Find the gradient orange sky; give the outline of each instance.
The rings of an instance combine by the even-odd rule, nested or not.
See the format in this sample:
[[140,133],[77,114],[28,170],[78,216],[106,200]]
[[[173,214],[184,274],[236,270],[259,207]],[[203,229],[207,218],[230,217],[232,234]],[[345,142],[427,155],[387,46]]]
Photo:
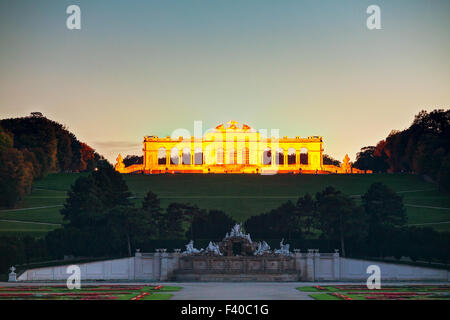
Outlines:
[[[25,116],[34,111],[43,112],[47,117],[64,124],[80,139],[114,162],[117,153],[141,155],[143,135],[169,136],[178,127],[193,131],[193,120],[203,120],[205,130],[232,119],[259,129],[280,129],[280,135],[289,137],[323,135],[325,152],[340,160],[348,153],[352,160],[361,147],[375,144],[393,129],[405,129],[421,109],[450,108],[450,1],[374,1],[355,0],[351,1],[272,1],[258,0],[232,1],[228,0],[128,1],[99,0],[85,1],[6,1],[0,3],[0,118]],[[80,4],[82,15],[82,30],[72,32],[66,28],[66,7],[71,4]],[[374,3],[381,7],[382,30],[369,31],[366,27],[366,7]]]

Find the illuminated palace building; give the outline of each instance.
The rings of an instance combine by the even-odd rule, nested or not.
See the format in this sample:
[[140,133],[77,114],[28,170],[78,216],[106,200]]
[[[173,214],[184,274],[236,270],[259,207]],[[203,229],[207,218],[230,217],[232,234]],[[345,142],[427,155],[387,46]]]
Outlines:
[[155,136],[145,136],[143,143],[143,163],[126,167],[120,154],[114,169],[122,173],[138,173],[153,174],[176,173],[246,173],[250,174],[299,173],[361,173],[356,169],[352,169],[347,155],[340,167],[323,164],[323,139],[319,136],[313,136],[305,138],[296,137],[292,138],[265,137],[259,132],[246,125],[240,126],[236,121],[231,121],[224,125],[222,124],[209,131],[202,138],[182,138],[174,139],[169,136],[165,138],[159,138]]

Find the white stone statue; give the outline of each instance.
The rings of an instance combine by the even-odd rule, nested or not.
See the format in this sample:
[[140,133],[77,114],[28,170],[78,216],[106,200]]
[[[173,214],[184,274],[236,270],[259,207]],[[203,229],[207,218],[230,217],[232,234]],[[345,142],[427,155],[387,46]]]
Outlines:
[[11,272],[10,274],[9,272],[9,276],[8,281],[11,282],[16,282],[17,280],[16,276],[17,276],[15,272],[16,268],[13,266],[10,268]]
[[258,246],[257,250],[254,253],[254,255],[260,255],[269,254],[271,253],[270,246],[264,241],[261,243],[262,242],[258,242]]
[[211,253],[217,255],[222,255],[222,253],[221,253],[218,245],[210,241],[207,248],[206,248],[204,252],[207,253]]
[[242,231],[242,225],[240,224],[235,224],[232,228],[231,232],[229,236],[232,237],[243,237],[244,235],[244,233]]
[[194,242],[195,241],[191,240],[190,241],[186,246],[185,244],[186,250],[182,253],[185,254],[197,254],[202,252],[203,250],[204,249],[197,250],[199,249],[194,248]]
[[280,249],[275,250],[274,252],[275,254],[279,254],[287,256],[290,256],[291,254],[291,252],[289,250],[290,245],[288,244],[283,244],[284,240],[283,238],[280,243]]
[[252,242],[252,241],[250,237],[250,234],[245,234],[242,230],[242,224],[235,224],[232,229],[229,235],[228,232],[225,237],[225,239],[227,239],[233,237],[238,237],[247,239],[251,244]]

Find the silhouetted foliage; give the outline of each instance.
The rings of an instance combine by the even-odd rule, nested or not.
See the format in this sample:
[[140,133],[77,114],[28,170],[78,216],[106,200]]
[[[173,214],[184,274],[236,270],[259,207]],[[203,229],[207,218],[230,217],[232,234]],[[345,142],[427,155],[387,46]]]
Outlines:
[[351,238],[354,240],[360,240],[366,236],[366,218],[363,208],[357,206],[353,200],[332,187],[327,187],[325,190],[316,194],[316,207],[320,229],[325,238],[333,240],[339,240],[341,244],[341,251],[343,256],[346,256],[345,244],[345,240]]
[[129,155],[127,155],[123,160],[123,164],[124,162],[125,166],[130,166],[134,164],[142,164],[143,162],[143,156]]
[[147,216],[143,210],[133,208],[129,200],[130,194],[127,186],[121,175],[113,169],[108,162],[99,162],[97,171],[93,171],[89,176],[78,178],[71,188],[61,213],[67,222],[62,229],[56,230],[47,234],[47,242],[55,246],[51,250],[59,253],[63,251],[57,247],[63,246],[65,254],[92,256],[110,254],[117,254],[121,252],[131,253],[131,244],[136,241],[140,234],[145,235],[144,230],[149,224]]
[[356,160],[354,164],[354,168],[355,167],[362,170],[371,170],[374,172],[386,172],[388,166],[384,158],[386,157],[376,156],[377,152],[377,147],[373,146],[362,147],[360,152],[357,153]]
[[0,160],[2,164],[0,175],[0,206],[13,206],[22,199],[24,195],[30,192],[33,179],[40,178],[51,172],[66,171],[76,172],[85,171],[91,171],[97,167],[97,163],[101,158],[91,147],[78,141],[63,125],[41,116],[28,117],[0,120]]
[[263,239],[264,238],[272,238],[285,237],[288,239],[297,238],[301,238],[301,230],[299,225],[300,219],[299,213],[295,205],[290,200],[277,208],[263,214],[253,216],[246,220],[244,224],[245,230],[251,234],[255,238]]
[[191,224],[191,228],[186,232],[186,238],[193,239],[206,239],[217,240],[222,239],[227,232],[229,232],[236,222],[235,220],[230,217],[222,211],[216,210],[199,210],[197,215],[195,215]]
[[407,221],[406,211],[404,207],[402,197],[389,188],[385,185],[379,182],[372,184],[367,191],[362,197],[363,205],[368,216],[368,221],[371,227],[378,226],[396,227],[405,225]]
[[383,172],[405,172],[416,173],[429,176],[434,179],[439,183],[439,187],[445,190],[450,190],[449,176],[450,122],[450,110],[437,109],[430,112],[422,111],[416,116],[410,127],[402,131],[392,131],[386,139],[379,142],[376,147],[363,147],[358,155],[355,163],[355,167],[364,170],[370,169],[374,171]]
[[331,165],[340,166],[341,164],[341,162],[326,154],[323,154],[323,164],[326,165]]

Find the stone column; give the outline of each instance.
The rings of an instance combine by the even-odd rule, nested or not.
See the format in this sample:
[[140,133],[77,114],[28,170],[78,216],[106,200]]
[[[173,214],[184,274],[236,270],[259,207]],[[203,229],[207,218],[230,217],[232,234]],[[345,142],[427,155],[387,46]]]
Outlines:
[[315,281],[318,280],[319,280],[320,274],[320,256],[319,249],[315,249],[314,252],[314,269]]
[[335,251],[333,255],[333,274],[334,280],[340,281],[340,259],[339,250],[337,249],[335,249]]
[[170,166],[171,162],[171,151],[170,149],[166,149],[166,166]]
[[315,281],[314,268],[314,262],[313,257],[314,259],[314,254],[313,249],[308,249],[308,251],[306,255],[306,273],[305,280],[308,281]]
[[276,150],[271,149],[271,166],[276,166],[278,161],[277,161],[276,157],[277,159],[277,154]]
[[168,258],[169,254],[167,253],[167,249],[159,249],[161,250],[160,269],[160,276],[159,280],[162,281],[167,281],[168,279],[169,270],[168,269]]
[[183,149],[179,150],[179,165],[182,165],[183,163],[183,150],[181,150]]
[[287,151],[283,153],[284,157],[284,161],[283,165],[286,166],[288,165],[288,156]]
[[154,280],[160,280],[161,276],[161,250],[163,249],[156,249],[156,251],[154,255],[153,268],[153,276]]
[[140,249],[136,249],[134,260],[134,273],[133,280],[140,279],[142,279],[143,278],[142,273],[143,273],[142,266],[142,254],[140,251]]
[[300,150],[295,150],[296,158],[296,166],[300,166]]
[[303,280],[304,272],[302,272],[301,259],[302,255],[300,249],[294,249],[295,267],[295,269],[298,275],[298,280]]

